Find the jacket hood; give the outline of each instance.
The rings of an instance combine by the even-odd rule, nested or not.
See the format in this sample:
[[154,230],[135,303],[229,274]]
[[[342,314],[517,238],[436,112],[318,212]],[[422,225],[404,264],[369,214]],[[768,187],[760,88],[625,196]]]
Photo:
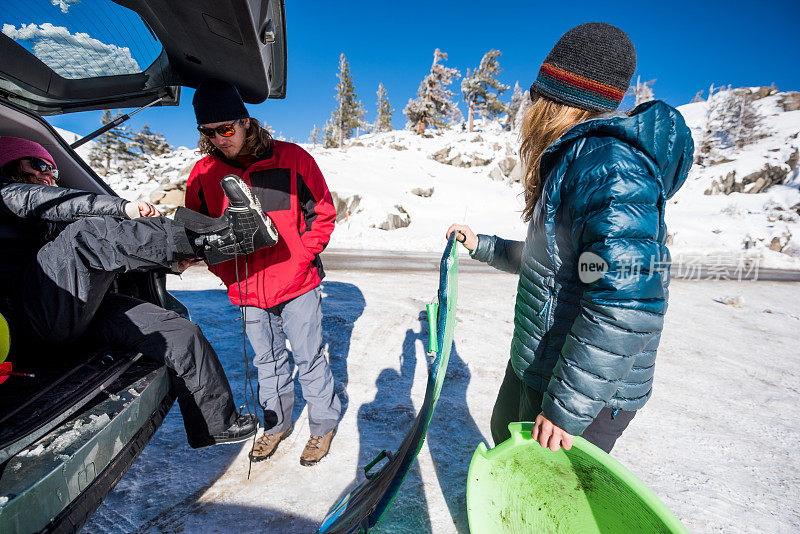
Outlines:
[[576,125],[546,150],[542,160],[543,168],[550,165],[549,157],[572,141],[580,138],[593,137],[614,137],[646,155],[658,169],[662,178],[666,197],[671,198],[685,182],[693,160],[694,145],[690,131],[679,111],[660,100],[645,102],[638,106],[628,115],[621,113],[603,115]]

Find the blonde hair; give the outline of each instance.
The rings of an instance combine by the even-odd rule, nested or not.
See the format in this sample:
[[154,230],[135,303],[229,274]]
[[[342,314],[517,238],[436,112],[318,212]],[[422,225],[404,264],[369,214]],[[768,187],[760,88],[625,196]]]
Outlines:
[[540,165],[542,156],[546,149],[575,125],[599,114],[599,112],[588,111],[561,104],[539,95],[525,112],[520,135],[521,140],[520,155],[525,172],[523,180],[525,204],[522,216],[525,222],[530,221],[537,203],[542,193],[542,178],[540,174]]
[[[273,139],[271,135],[267,129],[262,127],[257,119],[250,117],[245,139],[241,152],[244,155],[252,155],[261,158],[265,156],[269,153]],[[198,142],[199,152],[203,155],[213,155],[219,158],[224,158],[222,152],[214,146],[210,139],[202,135]]]

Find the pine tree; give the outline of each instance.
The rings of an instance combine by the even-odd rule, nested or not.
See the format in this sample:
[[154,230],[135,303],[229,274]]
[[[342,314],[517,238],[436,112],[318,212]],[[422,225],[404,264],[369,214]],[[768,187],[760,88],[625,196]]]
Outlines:
[[637,76],[636,85],[629,88],[635,98],[634,108],[641,104],[655,99],[652,87],[656,80],[655,79],[642,83],[639,76]]
[[751,91],[746,88],[733,89],[729,86],[715,91],[712,85],[707,103],[706,119],[696,157],[696,161],[701,164],[713,164],[722,158],[721,151],[731,148],[740,149],[770,134],[763,117],[754,106]]
[[144,155],[159,156],[170,152],[173,148],[167,142],[165,138],[162,134],[154,132],[149,128],[149,125],[145,125],[141,130],[133,135],[134,147],[140,153]]
[[512,94],[511,101],[508,109],[508,113],[506,122],[504,129],[508,131],[514,131],[517,123],[517,118],[525,102],[528,93],[520,88],[518,80],[516,81]]
[[374,128],[375,133],[390,131],[392,130],[391,118],[394,111],[391,107],[390,103],[388,99],[387,92],[382,83],[379,83],[379,87],[377,93],[378,98],[377,105],[377,115]]
[[[137,149],[133,134],[126,127],[118,126],[108,131],[94,141],[94,147],[90,152],[90,165],[105,175],[114,170],[129,168],[130,163],[137,158]],[[113,120],[110,110],[105,110],[101,119],[101,124],[107,124]]]
[[690,102],[693,103],[704,102],[705,100],[702,96],[702,95],[704,91],[700,89],[692,99]]
[[416,133],[422,135],[427,127],[442,128],[446,123],[446,119],[452,114],[454,105],[452,101],[453,92],[447,89],[454,77],[460,77],[460,72],[456,69],[443,66],[438,61],[447,60],[447,54],[437,48],[434,52],[434,57],[430,73],[424,77],[418,90],[418,98],[410,100],[404,110],[408,121],[407,126],[414,129]]
[[528,108],[533,104],[530,91],[529,90],[524,92],[524,95],[519,109],[516,114],[514,122],[514,131],[520,131]]
[[486,119],[495,117],[507,112],[507,107],[498,97],[510,87],[501,83],[496,77],[502,70],[499,66],[498,58],[501,54],[500,50],[491,49],[483,57],[478,67],[471,74],[469,68],[461,84],[462,97],[469,107],[468,112],[469,131],[473,132],[473,121],[476,113]]
[[314,125],[311,131],[308,139],[311,144],[315,147],[317,143],[321,141],[320,135],[320,131],[316,123]]
[[323,146],[326,148],[334,148],[338,146],[338,138],[333,117],[328,119],[323,127]]
[[332,113],[331,120],[326,123],[325,138],[327,148],[330,138],[335,142],[334,146],[343,146],[345,140],[352,137],[354,129],[363,127],[365,112],[363,105],[359,100],[355,92],[353,80],[350,72],[349,65],[343,52],[340,56],[338,77],[339,81],[336,86],[336,92],[335,99],[337,104]]

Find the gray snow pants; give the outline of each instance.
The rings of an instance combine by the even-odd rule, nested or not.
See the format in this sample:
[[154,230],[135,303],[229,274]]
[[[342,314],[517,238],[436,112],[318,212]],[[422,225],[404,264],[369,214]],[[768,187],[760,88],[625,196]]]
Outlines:
[[341,410],[340,399],[334,394],[334,382],[330,367],[323,352],[322,337],[321,286],[317,287],[306,293],[274,307],[266,309],[250,306],[245,307],[247,337],[255,353],[254,362],[258,372],[258,398],[264,413],[264,429],[270,433],[280,433],[292,426],[292,414],[294,403],[294,384],[285,341],[289,340],[304,398],[307,403],[311,436],[325,435],[337,426]]
[[[510,361],[492,413],[490,426],[495,446],[510,437],[508,426],[509,422],[522,421],[534,421],[541,412],[541,406],[543,394],[530,387],[517,377]],[[618,410],[616,415],[612,409],[606,407],[602,409],[595,419],[584,431],[581,436],[607,453],[611,451],[616,441],[622,434],[635,415],[637,411]]]
[[70,343],[81,337],[98,346],[137,351],[167,366],[181,411],[190,447],[210,445],[212,435],[226,430],[235,420],[236,412],[232,394],[218,357],[198,326],[163,308],[128,296],[108,292],[116,273],[135,271],[170,270],[172,261],[194,257],[194,253],[181,224],[163,217],[119,221],[110,217],[90,217],[70,224],[53,240],[40,249],[35,262],[24,274],[17,310],[35,342],[46,344]]

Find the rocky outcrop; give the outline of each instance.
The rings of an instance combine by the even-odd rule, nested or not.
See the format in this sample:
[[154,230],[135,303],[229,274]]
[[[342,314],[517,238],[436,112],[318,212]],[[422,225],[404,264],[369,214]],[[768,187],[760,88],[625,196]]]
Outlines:
[[772,186],[778,184],[783,184],[790,171],[786,167],[766,164],[763,169],[747,175],[740,181],[736,181],[736,171],[731,171],[723,178],[713,180],[710,188],[703,193],[707,195],[723,194],[728,195],[735,192],[742,192],[750,194],[756,194],[765,191]]
[[456,167],[466,168],[478,166],[486,166],[492,162],[492,157],[476,153],[470,154],[463,154],[453,147],[446,147],[430,155],[430,158],[440,163],[452,165]]
[[336,209],[336,223],[346,219],[351,215],[357,212],[358,207],[362,199],[361,195],[355,194],[346,196],[331,190],[331,195],[333,203]]
[[411,193],[417,196],[423,197],[427,198],[432,196],[434,192],[434,188],[433,186],[425,189],[421,188],[412,188]]
[[395,212],[390,212],[385,220],[378,224],[372,226],[387,231],[409,226],[411,222],[410,216],[401,205],[395,205]]
[[791,111],[795,111],[800,110],[800,92],[792,91],[785,94],[779,99],[779,103],[785,112]]
[[170,207],[185,206],[185,200],[186,178],[176,180],[160,186],[150,194],[150,202],[159,206]]

